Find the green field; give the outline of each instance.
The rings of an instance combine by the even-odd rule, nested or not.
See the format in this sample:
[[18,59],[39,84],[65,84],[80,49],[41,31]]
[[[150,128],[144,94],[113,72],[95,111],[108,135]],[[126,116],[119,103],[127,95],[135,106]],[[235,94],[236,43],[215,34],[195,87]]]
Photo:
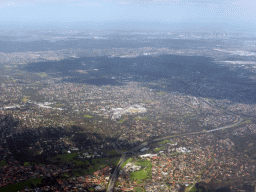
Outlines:
[[146,179],[148,175],[146,171],[142,170],[140,171],[132,172],[130,175],[130,179],[139,180]]
[[44,73],[36,73],[41,77],[47,77],[47,74],[43,72]]
[[84,115],[84,118],[93,118],[93,116],[88,115]]
[[29,100],[30,97],[28,96],[22,96],[24,97],[20,100],[25,103]]
[[118,153],[117,154],[116,150],[102,150],[109,155],[117,155]]
[[23,190],[23,186],[28,186],[30,189],[31,187],[32,182],[35,185],[40,184],[43,178],[33,178],[35,179],[31,179],[27,181],[15,184],[0,188],[0,192],[19,192],[17,191]]
[[74,158],[78,156],[78,154],[76,151],[75,153],[71,153],[67,154],[59,155],[49,159],[52,161],[55,162],[61,161],[59,162],[63,163],[71,163]]
[[128,119],[120,119],[119,118],[118,123],[122,123],[126,121]]
[[101,168],[111,165],[115,165],[115,167],[118,163],[120,159],[120,157],[116,157],[112,158],[107,158],[97,159],[93,159],[92,162],[94,163],[94,167]]
[[[77,158],[78,154],[78,152],[73,153],[60,155],[59,155],[49,159],[49,160],[53,162],[70,163],[75,164],[79,166],[79,168],[73,170],[72,172],[74,176],[80,176],[86,174],[91,174],[100,169],[110,165],[114,165],[116,166],[118,164],[120,157],[108,158],[94,159],[90,160],[84,159],[79,159]],[[112,153],[111,150],[110,153]]]
[[24,162],[24,166],[31,166],[30,162]]
[[133,119],[135,120],[140,120],[149,121],[151,120],[146,117],[142,117],[138,116]]
[[[196,192],[197,190],[196,191],[196,187],[193,183],[193,188],[191,184],[190,186],[186,188],[185,192]],[[192,187],[192,188],[191,189],[191,187]]]
[[155,148],[154,151],[157,152],[158,152],[164,149],[166,147],[162,146],[164,147]]
[[132,158],[127,159],[123,164],[122,163],[121,169],[123,169],[127,163],[131,162],[132,160]]
[[6,166],[7,164],[5,160],[1,160],[0,163],[0,167]]
[[72,170],[72,174],[76,177],[87,174],[91,174],[98,170],[110,165],[115,165],[115,167],[118,163],[120,158],[118,157],[114,157],[116,158],[110,158],[94,159],[93,158],[92,163],[91,165],[88,160],[88,163],[89,164],[85,164],[86,166],[76,169]]
[[63,107],[64,105],[65,104],[57,103],[53,105],[56,107]]
[[138,165],[143,167],[141,168],[147,167],[145,166],[151,165],[151,162],[147,160],[140,160],[135,163]]
[[148,176],[151,180],[152,174],[151,176],[152,172],[152,165],[150,161],[146,160],[140,160],[136,162],[136,165],[141,166],[141,170],[139,170],[145,172],[147,176],[146,175],[146,179]]
[[73,163],[80,166],[89,166],[90,165],[89,161],[85,160],[72,160]]
[[136,189],[135,187],[135,192],[143,192],[144,190],[142,188],[138,187]]
[[62,174],[61,177],[65,178],[69,178],[69,176],[66,172],[65,174]]
[[169,140],[164,140],[160,142],[157,144],[162,145],[168,143],[174,144],[175,143]]
[[158,92],[156,92],[154,93],[161,96],[167,94],[167,92],[163,92],[162,91]]

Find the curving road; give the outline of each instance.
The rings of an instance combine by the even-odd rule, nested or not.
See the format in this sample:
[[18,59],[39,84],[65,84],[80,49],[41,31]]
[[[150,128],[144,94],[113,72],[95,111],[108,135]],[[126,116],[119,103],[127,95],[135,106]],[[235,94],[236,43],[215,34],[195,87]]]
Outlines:
[[[129,153],[134,153],[134,152],[139,150],[142,148],[147,146],[152,142],[163,140],[167,139],[168,138],[179,136],[189,135],[200,134],[204,134],[217,131],[226,129],[234,127],[238,125],[245,120],[239,116],[240,121],[231,124],[214,129],[206,131],[195,132],[179,134],[166,136],[161,137],[154,140],[145,141],[145,142],[138,146],[137,146],[123,154],[111,177],[107,191],[108,192],[112,192],[114,188],[114,185],[120,169],[122,165],[127,159],[129,156],[126,154]],[[237,114],[227,111],[226,111],[218,106],[215,105],[199,97],[198,99],[206,103],[211,106],[230,114],[237,116],[238,116]]]
[[[139,150],[144,147],[145,147],[151,143],[152,141],[151,139],[151,141],[145,142],[142,144],[134,148],[123,154],[111,177],[109,182],[109,186],[108,187],[107,192],[112,192],[114,188],[114,185],[120,169],[122,165],[127,159],[129,156],[126,154],[129,153],[134,153],[134,152]],[[196,132],[180,134],[172,135],[168,136],[164,136],[160,138],[153,140],[154,143],[155,140],[156,141],[164,140],[168,138],[179,136],[189,135],[198,134],[203,134],[217,131],[226,129],[231,128],[235,126],[240,124],[240,123],[245,120],[241,118],[239,121],[230,125],[225,126],[217,128],[212,130],[206,131]]]

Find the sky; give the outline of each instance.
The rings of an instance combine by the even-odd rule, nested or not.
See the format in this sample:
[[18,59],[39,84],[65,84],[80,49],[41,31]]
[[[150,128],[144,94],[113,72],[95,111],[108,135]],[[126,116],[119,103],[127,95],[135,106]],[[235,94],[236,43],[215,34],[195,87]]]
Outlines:
[[77,26],[84,27],[123,28],[134,29],[138,28],[161,29],[172,30],[170,29],[199,30],[247,30],[256,31],[256,0],[0,0],[0,27],[13,27],[18,26],[31,27],[44,26],[73,27]]

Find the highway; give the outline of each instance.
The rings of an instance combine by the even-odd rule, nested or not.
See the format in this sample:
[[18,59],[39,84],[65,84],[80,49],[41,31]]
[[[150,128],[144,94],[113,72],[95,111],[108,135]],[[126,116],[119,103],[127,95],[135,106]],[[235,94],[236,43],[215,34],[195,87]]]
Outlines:
[[109,185],[107,191],[107,192],[111,192],[113,191],[115,182],[120,169],[122,165],[126,160],[126,158],[127,158],[125,154],[123,154],[120,160],[119,161],[119,162],[114,171],[112,175],[111,176],[109,183]]
[[238,116],[239,121],[236,122],[229,125],[224,126],[214,129],[206,131],[193,132],[189,133],[177,134],[175,135],[163,136],[154,140],[151,140],[143,142],[141,145],[137,146],[130,150],[124,153],[123,154],[111,177],[109,182],[109,186],[108,187],[107,192],[112,192],[114,188],[114,185],[120,169],[123,163],[130,157],[127,153],[133,153],[147,146],[153,142],[159,141],[174,137],[181,136],[189,135],[202,134],[210,133],[226,129],[234,127],[238,125],[244,121],[245,119],[242,118],[236,114],[232,113],[233,112],[226,111],[218,106],[215,105],[205,100],[206,99],[199,98],[199,100],[206,103],[211,106],[230,114],[237,116]]
[[[130,150],[123,154],[111,177],[109,182],[109,186],[108,187],[107,192],[112,192],[114,188],[114,185],[120,169],[122,165],[129,157],[126,153],[133,153],[148,145],[153,141],[151,140],[152,141],[145,142],[142,144]],[[226,129],[231,128],[240,124],[240,123],[245,120],[241,118],[239,121],[230,125],[220,127],[212,130],[206,131],[196,132],[180,134],[174,135],[164,136],[160,138],[153,140],[155,143],[155,141],[159,141],[167,139],[173,137],[188,135],[200,134],[204,134],[217,131]]]

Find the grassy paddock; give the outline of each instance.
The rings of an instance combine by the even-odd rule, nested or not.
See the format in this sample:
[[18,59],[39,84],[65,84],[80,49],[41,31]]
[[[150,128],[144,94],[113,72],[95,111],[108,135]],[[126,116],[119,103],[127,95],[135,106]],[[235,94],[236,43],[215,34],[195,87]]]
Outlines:
[[144,191],[141,187],[137,187],[136,189],[135,187],[135,192],[144,192]]
[[7,164],[5,160],[1,160],[0,163],[0,167],[6,166]]
[[138,165],[142,167],[141,171],[142,170],[144,170],[147,174],[147,175],[151,180],[152,174],[152,165],[150,161],[146,160],[139,160],[141,161],[137,161],[136,165]]
[[93,116],[88,115],[84,115],[84,118],[93,118]]
[[132,158],[129,158],[122,164],[121,168],[122,170],[125,166],[125,165],[132,161]]
[[31,187],[32,182],[35,185],[40,184],[43,178],[35,178],[24,182],[22,182],[15,184],[0,188],[0,192],[17,192],[23,190],[23,186],[28,186],[30,189]]
[[139,180],[146,179],[148,175],[147,172],[146,172],[143,170],[139,171],[133,172],[130,174],[130,179]]
[[110,158],[94,159],[92,160],[92,164],[89,164],[89,161],[88,163],[86,167],[87,168],[84,168],[74,169],[72,172],[75,177],[81,176],[87,174],[93,174],[94,172],[107,166],[114,165],[116,166],[118,163],[120,158],[118,157],[114,157],[116,158]]
[[166,147],[162,146],[164,147],[155,148],[154,151],[157,152],[158,152],[164,149]]
[[123,119],[119,119],[118,122],[118,123],[122,123],[126,121],[128,119],[121,118]]
[[175,143],[169,140],[164,140],[160,142],[157,144],[162,145],[168,143],[174,144]]
[[167,94],[167,92],[163,92],[162,91],[158,92],[156,92],[154,93],[160,96]]
[[191,185],[187,187],[186,186],[185,192],[196,192],[196,190],[197,192],[196,187],[194,183],[193,185]]
[[151,120],[146,117],[138,117],[140,116],[136,117],[135,116],[134,120],[142,120],[149,121]]
[[59,155],[49,159],[54,162],[60,161],[62,163],[71,163],[73,159],[77,157],[78,155],[78,154],[76,151],[75,153],[71,153],[67,154]]

